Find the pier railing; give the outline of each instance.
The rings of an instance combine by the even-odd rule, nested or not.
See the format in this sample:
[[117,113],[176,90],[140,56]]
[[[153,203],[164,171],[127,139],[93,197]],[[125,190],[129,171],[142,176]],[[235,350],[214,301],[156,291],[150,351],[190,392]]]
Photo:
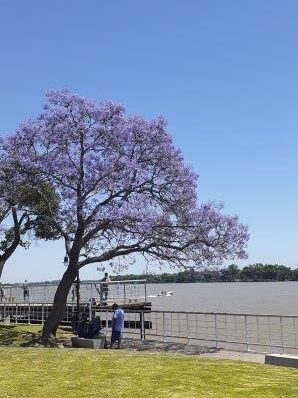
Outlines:
[[[127,311],[125,313],[125,323],[124,336],[128,337],[171,342],[182,342],[192,345],[202,345],[241,351],[285,353],[298,355],[298,315],[266,315],[244,314],[197,312],[160,311],[139,310]],[[42,323],[46,320],[51,309],[51,304],[37,303],[0,303],[0,319],[7,322],[24,323]],[[104,330],[109,336],[113,311],[93,306],[91,302],[80,307],[80,312],[85,312],[91,317],[100,315]],[[76,312],[76,305],[68,304],[63,323],[69,323]]]
[[[139,279],[137,280],[127,280],[106,282],[102,282],[94,280],[90,281],[80,281],[80,302],[87,302],[93,299],[98,303],[101,299],[102,284],[108,289],[108,301],[116,301],[120,303],[126,303],[138,300],[147,301],[146,279]],[[26,284],[30,292],[24,297],[24,284],[18,283],[3,286],[5,294],[5,301],[12,303],[28,302],[33,303],[49,303],[53,302],[54,297],[58,284],[57,282],[51,282],[47,283],[36,283]],[[67,300],[68,303],[76,302],[76,284],[74,284],[69,293]]]
[[[127,313],[125,319],[136,325],[135,330],[129,329],[125,329],[125,336],[133,335],[153,340],[172,342],[183,342],[192,345],[202,345],[219,348],[229,349],[238,351],[269,352],[293,354],[298,354],[298,315],[289,316],[283,315],[266,315],[244,314],[199,312],[158,311],[145,312]],[[108,314],[102,314],[103,318]]]
[[145,331],[148,338],[159,338],[165,341],[181,340],[190,344],[198,344],[211,346],[221,348],[246,351],[263,352],[298,353],[298,316],[268,315],[218,313],[162,311],[154,311],[148,314],[144,314],[144,319],[151,322],[152,328]]

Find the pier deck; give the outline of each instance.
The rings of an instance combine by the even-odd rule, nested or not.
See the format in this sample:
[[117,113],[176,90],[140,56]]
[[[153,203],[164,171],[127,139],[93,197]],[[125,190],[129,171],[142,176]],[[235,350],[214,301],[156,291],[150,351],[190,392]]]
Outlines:
[[[20,302],[16,303],[4,302],[0,302],[0,320],[11,323],[22,323],[43,324],[46,320],[51,312],[53,307],[52,303],[40,303]],[[112,301],[101,305],[93,305],[89,302],[82,302],[79,306],[79,316],[84,313],[86,313],[90,319],[96,317],[94,316],[105,314],[105,320],[102,320],[102,326],[106,327],[110,326],[113,309],[112,308]],[[151,311],[151,302],[135,302],[133,303],[126,303],[120,306],[125,310],[131,313],[141,314],[145,312],[147,313]],[[72,325],[72,323],[77,317],[77,306],[73,303],[67,303],[64,316],[61,325]],[[135,320],[133,321],[133,328],[138,327]],[[131,328],[130,324],[126,326]]]

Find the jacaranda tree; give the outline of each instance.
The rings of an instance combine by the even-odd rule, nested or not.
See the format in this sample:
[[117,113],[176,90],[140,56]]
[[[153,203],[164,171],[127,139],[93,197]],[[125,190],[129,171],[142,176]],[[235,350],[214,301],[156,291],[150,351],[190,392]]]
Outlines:
[[[126,116],[122,106],[111,102],[95,103],[66,91],[52,91],[47,96],[47,102],[40,116],[21,125],[14,135],[7,139],[4,145],[6,151],[2,161],[6,168],[12,171],[15,189],[25,184],[38,192],[48,206],[46,215],[42,215],[43,223],[50,226],[55,235],[64,239],[66,252],[69,258],[69,264],[59,284],[54,298],[53,309],[43,329],[43,338],[48,342],[54,335],[63,316],[68,293],[79,269],[91,263],[109,263],[110,267],[124,266],[135,254],[144,255],[177,267],[194,268],[219,264],[226,258],[244,258],[248,238],[247,227],[239,223],[237,216],[229,216],[222,213],[222,206],[211,203],[199,204],[197,196],[197,175],[185,164],[181,152],[175,148],[166,128],[166,124],[163,118],[147,121],[141,116]],[[58,206],[53,206],[40,188],[46,185],[53,188],[58,199]]]

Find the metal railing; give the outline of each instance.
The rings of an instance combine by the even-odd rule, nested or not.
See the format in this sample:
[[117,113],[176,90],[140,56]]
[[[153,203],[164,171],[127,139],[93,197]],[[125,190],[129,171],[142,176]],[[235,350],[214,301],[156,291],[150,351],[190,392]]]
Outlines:
[[[161,311],[125,310],[125,326],[124,333],[125,337],[129,337],[171,342],[182,342],[192,345],[202,345],[241,351],[286,353],[298,355],[298,315],[266,315],[196,312]],[[44,323],[51,309],[51,304],[37,303],[1,303],[0,308],[0,320],[15,323]],[[109,336],[113,311],[94,306],[91,302],[81,306],[79,312],[86,312],[90,317],[100,316],[105,331]],[[73,316],[76,312],[76,305],[68,305],[63,322],[70,323]]]
[[[192,345],[202,345],[241,351],[264,352],[275,352],[293,354],[298,354],[298,316],[241,314],[221,313],[195,312],[161,311],[137,311],[133,312],[126,312],[125,318],[130,326],[124,330],[126,336],[135,335],[145,338],[167,342],[183,342]],[[102,313],[101,317],[110,317],[111,315],[107,313]]]
[[[89,281],[80,281],[80,301],[87,302],[93,299],[98,302],[100,301],[101,289],[102,284],[108,286],[108,300],[123,303],[133,302],[138,300],[147,301],[147,296],[146,279],[143,280],[126,280],[122,281],[100,282],[95,280]],[[12,303],[22,302],[39,303],[52,303],[54,298],[58,283],[36,283],[28,284],[29,295],[25,297],[24,294],[24,284],[13,284],[3,286],[6,299],[4,301]],[[69,293],[67,300],[70,303],[76,301],[76,288],[74,284]]]

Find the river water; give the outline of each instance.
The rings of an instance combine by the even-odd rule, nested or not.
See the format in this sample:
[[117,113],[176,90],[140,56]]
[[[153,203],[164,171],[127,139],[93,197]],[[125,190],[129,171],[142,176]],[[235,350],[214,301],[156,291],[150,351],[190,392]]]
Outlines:
[[[147,301],[151,301],[152,305],[152,310],[173,311],[180,311],[238,313],[277,315],[298,315],[298,282],[236,282],[232,283],[183,283],[161,284],[147,284]],[[30,287],[30,301],[41,302],[52,302],[57,285],[43,285]],[[87,285],[82,281],[80,293],[82,301],[88,302],[91,296],[99,300],[99,294],[95,287],[95,283]],[[133,285],[127,285],[127,297],[144,297],[144,285]],[[15,297],[16,301],[23,301],[23,291],[20,284],[18,287],[14,286],[6,290],[6,295]],[[120,287],[111,284],[109,294],[110,300],[117,301],[118,289],[121,296]],[[173,295],[169,296],[155,296],[162,291],[174,291]],[[71,301],[71,292],[69,296],[69,301]],[[89,289],[92,285],[92,291]]]
[[149,295],[154,295],[162,291],[174,291],[172,296],[168,296],[151,297],[152,307],[153,310],[175,311],[190,311],[213,312],[238,313],[288,315],[298,315],[298,282],[234,282],[230,283],[190,283],[184,284],[180,283],[166,284],[151,284],[147,285],[147,290]]

